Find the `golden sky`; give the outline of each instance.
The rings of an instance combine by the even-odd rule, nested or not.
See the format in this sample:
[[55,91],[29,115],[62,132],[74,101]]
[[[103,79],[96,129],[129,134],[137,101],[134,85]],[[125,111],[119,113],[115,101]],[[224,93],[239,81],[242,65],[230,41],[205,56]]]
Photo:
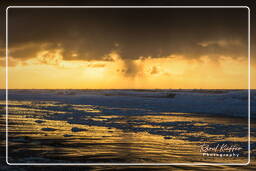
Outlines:
[[[8,88],[15,89],[113,89],[199,89],[248,89],[248,82],[247,9],[228,9],[229,13],[224,9],[167,9],[163,10],[155,9],[82,9],[78,10],[72,9],[53,10],[41,9],[15,9],[9,9],[9,14],[8,84]],[[0,70],[1,78],[4,78],[5,70],[5,57],[1,56],[0,61],[2,66]],[[256,75],[254,61],[251,66],[251,74]],[[256,88],[255,80],[252,76],[252,88]],[[2,81],[0,88],[6,88]]]
[[[182,56],[174,55],[161,58],[151,58],[139,59],[130,61],[131,65],[136,68],[136,75],[126,75],[123,73],[126,67],[125,64],[118,54],[113,52],[109,55],[114,59],[111,61],[95,61],[91,62],[83,61],[67,61],[63,60],[61,55],[57,53],[46,59],[39,53],[37,57],[25,61],[18,61],[11,58],[9,60],[10,67],[8,67],[9,84],[9,88],[14,89],[18,88],[23,89],[31,88],[38,89],[71,89],[109,89],[113,88],[118,89],[156,89],[167,89],[171,88],[176,89],[180,88],[185,89],[197,88],[208,89],[246,89],[248,86],[248,62],[242,58],[234,59],[223,55],[218,61],[213,60],[207,56],[203,56],[198,59],[188,59]],[[1,67],[1,73],[3,77],[5,67]],[[2,83],[0,88],[5,88]],[[252,70],[255,73],[254,67]]]

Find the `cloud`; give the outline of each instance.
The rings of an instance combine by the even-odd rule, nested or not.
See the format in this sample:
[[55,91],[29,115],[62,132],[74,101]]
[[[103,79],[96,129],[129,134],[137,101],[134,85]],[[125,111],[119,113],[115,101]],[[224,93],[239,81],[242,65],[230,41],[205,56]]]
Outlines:
[[53,51],[42,51],[38,53],[37,57],[38,61],[42,64],[55,65],[59,65],[63,59],[62,56],[59,55],[60,52],[57,50]]
[[131,60],[127,59],[129,60],[123,60],[124,65],[123,66],[123,72],[125,76],[133,77],[137,75],[142,68],[137,64],[136,63],[135,61]]
[[10,55],[14,58],[25,60],[36,57],[39,52],[46,51],[51,54],[55,51],[59,51],[63,60],[104,61],[109,61],[114,60],[108,55],[113,52],[118,53],[120,60],[123,64],[122,72],[127,76],[134,76],[139,73],[139,67],[135,60],[148,57],[155,58],[164,57],[172,55],[182,55],[192,59],[196,59],[206,55],[216,59],[220,56],[243,57],[247,57],[247,9],[143,9],[110,9],[9,9],[9,39]]
[[89,64],[86,66],[90,67],[95,68],[102,68],[106,66],[106,64]]
[[152,75],[160,73],[159,72],[159,71],[157,67],[155,65],[152,69],[151,73]]
[[226,48],[224,47],[235,46],[243,46],[243,44],[238,40],[218,40],[216,41],[209,41],[199,42],[198,44],[203,47],[216,46],[222,47]]

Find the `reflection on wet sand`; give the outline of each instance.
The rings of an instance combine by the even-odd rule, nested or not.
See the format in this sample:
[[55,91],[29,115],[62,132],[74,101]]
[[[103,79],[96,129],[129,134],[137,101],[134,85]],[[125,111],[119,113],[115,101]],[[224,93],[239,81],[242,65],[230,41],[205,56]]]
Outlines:
[[[229,119],[206,116],[203,117],[199,115],[186,113],[155,113],[151,111],[145,112],[144,110],[144,115],[119,115],[117,111],[128,110],[137,110],[135,109],[116,109],[115,113],[111,114],[106,110],[114,110],[103,106],[84,105],[59,103],[54,101],[37,102],[35,101],[9,101],[8,131],[9,135],[9,162],[19,163],[20,162],[38,162],[46,163],[50,161],[70,163],[85,163],[112,162],[116,163],[120,162],[129,163],[182,163],[205,162],[217,163],[221,162],[228,163],[247,163],[247,124],[246,120],[240,119]],[[204,157],[200,151],[200,145],[204,143],[235,143],[240,145],[243,149],[239,158]],[[1,105],[6,104],[1,101]],[[215,166],[220,168],[223,166]]]

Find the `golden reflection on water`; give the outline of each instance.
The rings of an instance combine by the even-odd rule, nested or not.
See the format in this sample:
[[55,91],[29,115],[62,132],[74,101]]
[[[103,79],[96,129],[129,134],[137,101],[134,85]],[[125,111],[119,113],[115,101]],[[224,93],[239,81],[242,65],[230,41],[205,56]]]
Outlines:
[[[9,123],[9,134],[10,138],[9,145],[15,145],[25,143],[21,141],[11,141],[21,137],[30,137],[32,142],[39,138],[38,144],[45,140],[49,141],[54,140],[60,140],[62,146],[47,145],[34,145],[29,148],[31,150],[56,151],[60,151],[52,155],[68,157],[82,157],[85,159],[103,158],[111,160],[117,158],[129,159],[128,162],[158,162],[163,163],[196,162],[224,162],[228,163],[235,162],[246,162],[246,158],[232,158],[224,160],[220,158],[202,157],[200,151],[199,145],[206,142],[184,140],[183,137],[188,135],[209,137],[208,138],[220,137],[224,135],[212,134],[208,134],[204,132],[186,132],[186,130],[174,130],[181,136],[170,136],[170,138],[160,135],[150,133],[145,131],[135,132],[110,127],[100,126],[92,126],[80,124],[71,124],[64,120],[60,120],[40,119],[36,117],[31,117],[26,114],[35,113],[38,115],[45,113],[58,112],[62,113],[62,111],[55,111],[44,109],[40,109],[14,106],[17,105],[34,105],[49,106],[59,105],[51,102],[40,104],[36,104],[26,101],[21,102],[15,101],[9,101],[9,105],[15,105],[9,107],[9,113],[15,113],[8,116]],[[117,119],[115,123],[120,123],[125,125],[129,125],[131,121],[137,119],[146,121],[150,123],[177,122],[193,122],[195,126],[199,127],[214,123],[217,121],[211,117],[188,116],[184,113],[171,113],[176,115],[170,116],[166,115],[128,116],[109,115],[107,116],[96,116],[90,119],[103,122],[112,118]],[[95,114],[101,111],[90,105],[74,105],[73,108]],[[222,141],[247,141],[247,138],[241,137],[222,137]],[[159,125],[144,124],[135,126],[139,128],[163,128]],[[223,119],[217,124],[237,124],[227,119]],[[43,121],[38,124],[38,120]],[[73,129],[78,127],[78,131]]]
[[72,108],[79,111],[83,111],[93,113],[97,113],[102,112],[100,110],[96,109],[95,109],[93,105],[73,105],[74,107]]
[[[30,101],[16,101],[12,100],[11,102],[9,99],[8,104],[15,105],[30,105],[34,102]],[[0,105],[6,105],[6,101],[4,100],[0,100]]]

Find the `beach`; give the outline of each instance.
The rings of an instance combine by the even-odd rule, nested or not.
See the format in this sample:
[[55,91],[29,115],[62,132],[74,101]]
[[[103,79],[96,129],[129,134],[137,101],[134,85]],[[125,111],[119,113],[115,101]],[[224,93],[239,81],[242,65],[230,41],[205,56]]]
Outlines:
[[[72,164],[105,163],[170,164],[230,163],[239,163],[244,164],[248,162],[248,102],[246,90],[211,91],[179,90],[9,90],[8,95],[8,162],[13,163],[68,163]],[[1,90],[1,114],[4,116],[6,107],[5,92]],[[254,152],[255,140],[255,124],[251,124],[251,147]],[[1,118],[1,131],[4,135],[5,116]],[[251,103],[255,104],[255,92],[251,90]],[[251,108],[251,118],[255,117],[255,106]],[[1,145],[3,149],[5,143],[2,141]],[[213,169],[224,166],[213,166]],[[215,152],[210,150],[215,147]]]

